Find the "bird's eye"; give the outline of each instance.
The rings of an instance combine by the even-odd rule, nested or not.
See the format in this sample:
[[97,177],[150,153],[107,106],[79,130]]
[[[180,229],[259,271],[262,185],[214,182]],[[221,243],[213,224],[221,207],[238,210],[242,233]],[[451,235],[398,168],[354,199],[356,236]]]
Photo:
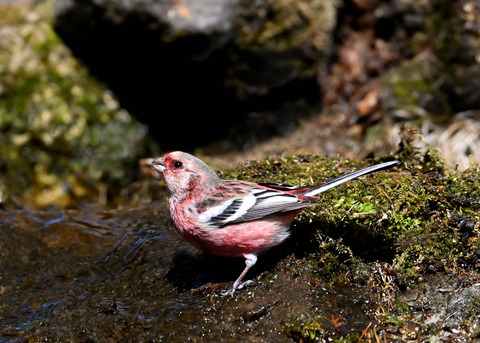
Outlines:
[[173,167],[176,169],[180,169],[183,165],[184,164],[180,161],[174,161],[173,163]]

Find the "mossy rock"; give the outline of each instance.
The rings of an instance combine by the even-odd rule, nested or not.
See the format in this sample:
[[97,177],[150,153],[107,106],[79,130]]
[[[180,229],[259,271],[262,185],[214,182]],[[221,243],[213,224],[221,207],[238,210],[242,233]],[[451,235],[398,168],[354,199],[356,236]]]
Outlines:
[[0,203],[15,203],[20,206],[43,207],[53,205],[65,207],[73,204],[79,199],[87,197],[96,199],[117,194],[120,189],[133,181],[138,168],[138,160],[154,147],[147,138],[147,128],[136,121],[125,111],[121,109],[117,101],[104,85],[92,78],[82,64],[76,60],[53,31],[50,18],[51,2],[36,6],[25,4],[3,5],[0,22]]
[[[476,337],[473,313],[478,313],[478,296],[474,297],[480,257],[480,224],[478,218],[480,203],[480,167],[476,166],[462,172],[446,167],[439,153],[430,149],[422,153],[413,147],[406,147],[399,157],[405,162],[403,167],[390,171],[380,172],[340,186],[321,194],[319,204],[304,211],[298,216],[299,226],[307,226],[315,243],[303,246],[307,253],[304,261],[294,264],[303,268],[301,274],[312,273],[322,280],[338,284],[349,283],[351,288],[355,284],[369,294],[369,309],[374,326],[365,331],[372,335],[379,335],[389,339],[403,339],[441,337],[448,336],[442,325],[442,313],[447,316],[446,311],[457,311],[455,317],[447,319],[450,326],[458,327],[464,338]],[[239,178],[259,182],[276,182],[298,185],[313,184],[366,166],[366,164],[348,160],[337,160],[314,155],[310,156],[292,156],[247,163],[241,168],[221,173],[222,178]],[[311,313],[310,316],[293,317],[285,323],[285,330],[292,337],[306,341],[315,341],[316,337],[322,337],[322,328],[325,318],[319,320],[320,313]],[[455,289],[465,295],[456,308],[445,299],[445,291]],[[436,302],[431,307],[411,298],[412,293],[422,293],[422,288]],[[359,333],[345,336],[341,342],[355,342],[361,337]],[[443,285],[439,291],[431,282]],[[431,314],[425,317],[425,311]]]

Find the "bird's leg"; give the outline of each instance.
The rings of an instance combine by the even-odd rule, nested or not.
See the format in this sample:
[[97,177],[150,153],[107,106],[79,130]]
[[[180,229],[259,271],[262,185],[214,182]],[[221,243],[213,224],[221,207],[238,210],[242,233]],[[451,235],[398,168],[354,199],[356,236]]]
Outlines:
[[233,296],[234,292],[238,289],[240,289],[249,284],[252,283],[252,280],[247,281],[243,283],[241,283],[241,282],[243,278],[251,267],[254,266],[257,260],[257,256],[254,254],[246,254],[244,255],[245,259],[246,268],[245,266],[245,268],[240,275],[236,280],[231,288],[227,291],[222,292],[222,295],[228,295]]

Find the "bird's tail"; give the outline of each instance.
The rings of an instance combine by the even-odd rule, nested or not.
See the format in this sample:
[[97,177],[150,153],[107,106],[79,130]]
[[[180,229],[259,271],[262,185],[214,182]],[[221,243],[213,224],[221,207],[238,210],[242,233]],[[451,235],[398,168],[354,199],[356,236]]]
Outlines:
[[327,181],[314,187],[312,187],[305,193],[302,195],[310,196],[314,196],[339,185],[343,183],[357,178],[364,175],[387,169],[397,165],[401,164],[401,162],[397,160],[393,161],[386,162],[368,167],[336,178]]

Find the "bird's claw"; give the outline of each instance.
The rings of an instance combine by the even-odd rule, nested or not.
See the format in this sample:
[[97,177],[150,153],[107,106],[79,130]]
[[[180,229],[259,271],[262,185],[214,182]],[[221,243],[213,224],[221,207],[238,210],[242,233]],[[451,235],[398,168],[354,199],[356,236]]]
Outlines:
[[225,290],[220,292],[220,295],[223,296],[233,296],[234,293],[236,289],[233,287],[232,286],[229,290]]
[[246,286],[249,286],[254,284],[254,280],[248,280],[246,281],[245,281],[238,286],[237,289],[242,289]]
[[233,296],[236,290],[238,290],[242,289],[246,286],[249,286],[253,284],[254,282],[254,280],[248,280],[239,284],[235,283],[234,283],[232,287],[229,289],[225,291],[221,291],[221,296]]

